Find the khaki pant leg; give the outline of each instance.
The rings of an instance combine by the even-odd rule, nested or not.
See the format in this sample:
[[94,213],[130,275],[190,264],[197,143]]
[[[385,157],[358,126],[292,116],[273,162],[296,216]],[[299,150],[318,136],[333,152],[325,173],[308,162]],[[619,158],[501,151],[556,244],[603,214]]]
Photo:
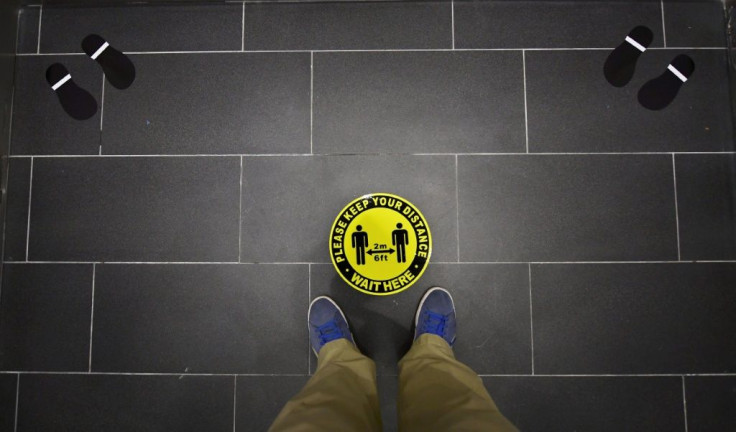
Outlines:
[[410,350],[399,363],[399,385],[398,408],[399,430],[403,432],[422,431],[478,431],[513,432],[518,431],[499,411],[477,374],[468,367],[455,359],[452,349],[440,336],[425,334],[417,339]]
[[291,431],[324,431],[367,432],[382,431],[380,408],[376,384],[375,365],[373,361],[362,354],[347,339],[338,339],[323,346],[319,353],[317,370],[302,390],[286,404],[270,428],[270,432]]

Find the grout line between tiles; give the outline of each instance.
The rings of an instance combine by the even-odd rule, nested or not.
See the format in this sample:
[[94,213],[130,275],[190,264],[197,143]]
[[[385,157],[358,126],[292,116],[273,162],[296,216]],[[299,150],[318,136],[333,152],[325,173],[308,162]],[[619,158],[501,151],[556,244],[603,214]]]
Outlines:
[[314,73],[314,53],[312,50],[310,53],[310,154],[314,154],[313,149],[313,97],[314,93],[313,89]]
[[40,47],[42,22],[43,6],[44,5],[40,5],[39,10],[38,34],[37,37],[37,50],[36,54],[40,54]]
[[[361,156],[485,156],[489,157],[514,156],[588,156],[661,155],[727,155],[736,154],[736,151],[690,152],[680,152],[662,151],[660,152],[534,152],[530,153],[522,152],[476,153],[265,153],[261,154],[257,153],[250,154],[246,153],[212,154],[111,154],[103,156],[113,158],[140,158],[147,157],[156,158],[179,157],[305,157],[312,156],[339,157],[360,155]],[[13,159],[28,158],[75,158],[98,157],[98,154],[81,154],[71,155],[67,154],[49,155],[21,155],[9,155],[8,157]]]
[[88,372],[92,372],[92,356],[93,334],[94,310],[95,294],[96,272],[96,264],[93,264],[92,284],[91,301],[90,329],[89,336],[89,345],[88,368]]
[[525,126],[525,145],[526,153],[529,153],[529,148],[528,125],[528,120],[527,97],[527,88],[526,71],[525,50],[522,50],[523,70],[523,78],[524,100],[524,104]]
[[459,156],[455,155],[455,187],[456,209],[456,232],[457,254],[457,261],[460,262],[460,250],[459,227],[459,192],[458,169],[458,157]]
[[[234,153],[230,154],[112,154],[104,155],[104,157],[113,158],[143,158],[147,157],[154,158],[181,157],[195,157],[199,158],[206,157],[272,157],[278,156],[295,157],[312,156],[312,154],[307,153],[285,154],[239,154]],[[10,158],[85,158],[94,157],[96,158],[100,155],[92,154],[80,154],[76,155],[11,155]],[[662,153],[666,155],[670,153]]]
[[[308,297],[307,308],[309,311],[309,307],[311,304],[311,264],[308,264]],[[311,342],[308,334],[308,369],[307,374],[311,376]]]
[[454,0],[451,0],[451,20],[452,40],[452,49],[455,50],[455,30],[454,9]]
[[238,263],[242,262],[241,261],[242,247],[242,195],[243,173],[243,158],[241,155],[240,160],[240,166],[239,189],[239,223],[238,246],[239,252],[238,257]]
[[240,264],[259,265],[296,265],[319,264],[330,264],[328,263],[291,262],[242,262],[228,261],[224,262],[218,261],[135,261],[50,261],[6,261],[5,264],[88,264],[111,265],[236,265]]
[[102,156],[102,135],[103,127],[104,111],[105,89],[105,74],[103,71],[102,76],[101,101],[100,104],[100,123],[99,127],[100,133],[100,139],[98,155]]
[[688,432],[688,419],[687,410],[686,391],[685,376],[682,376],[682,388],[683,408],[684,420],[685,428],[685,432]]
[[101,96],[100,111],[100,131],[104,130],[103,129],[104,110],[105,90],[105,74],[103,71],[102,76]]
[[580,377],[601,378],[617,378],[634,377],[638,378],[659,377],[671,377],[675,378],[688,377],[729,377],[736,376],[736,373],[706,373],[700,374],[696,373],[688,374],[664,373],[658,374],[655,373],[643,374],[621,373],[623,374],[537,374],[533,376],[526,374],[477,374],[481,377],[528,377],[543,378],[547,377],[554,378],[576,378]]
[[28,261],[29,255],[29,246],[30,226],[31,218],[32,196],[33,174],[34,163],[34,159],[32,156],[31,160],[30,169],[29,192],[28,198],[29,202],[28,205],[27,224],[26,247],[25,261]]
[[20,20],[22,13],[23,15],[23,10],[21,9],[18,13],[16,19],[16,27],[15,38],[15,42],[14,46],[15,46],[14,52],[17,56],[18,52],[18,48],[20,29]]
[[683,264],[687,263],[691,264],[706,263],[736,263],[736,260],[691,260],[683,261],[661,260],[659,261],[543,261],[501,261],[493,262],[469,261],[457,263],[458,262],[434,262],[434,264],[497,264],[501,265],[518,264],[549,265],[581,265],[588,264],[592,265],[607,264]]
[[674,192],[675,209],[676,223],[676,228],[677,250],[677,255],[678,261],[681,261],[680,231],[679,224],[679,213],[678,200],[677,189],[676,172],[675,155],[673,152],[672,157],[673,180]]
[[10,111],[9,118],[8,137],[7,137],[9,145],[8,146],[8,153],[7,157],[11,157],[12,147],[12,130],[14,114],[14,108],[15,86],[14,82],[11,89],[11,96]]
[[664,7],[664,0],[660,0],[660,4],[661,16],[662,24],[663,48],[667,48],[666,32]]
[[237,407],[236,403],[237,387],[237,375],[236,375],[234,376],[233,377],[233,386],[234,384],[233,393],[233,432],[235,432],[236,428],[236,411]]
[[[610,51],[616,47],[577,47],[555,48],[535,48],[459,48],[455,49],[449,48],[409,49],[355,49],[329,50],[325,49],[309,50],[247,50],[243,51],[239,50],[221,50],[203,51],[199,50],[183,51],[126,51],[126,54],[137,55],[180,54],[208,54],[247,53],[305,53],[309,52],[328,53],[373,52],[440,52],[463,51],[479,52],[530,51]],[[647,50],[726,50],[726,47],[649,47]],[[62,52],[58,53],[18,53],[17,56],[81,56],[86,54],[79,52]]]
[[245,6],[245,2],[243,2],[242,5],[241,26],[241,52],[245,51],[244,48],[244,37],[245,39],[244,32],[244,26]]
[[201,377],[272,377],[276,376],[281,377],[286,377],[290,376],[299,377],[307,376],[306,374],[288,373],[259,374],[257,373],[192,373],[170,372],[97,372],[75,371],[0,371],[2,374],[13,373],[21,375],[81,375],[90,376],[95,375],[108,376],[161,376],[180,377],[184,376]]
[[[2,221],[2,229],[0,233],[0,260],[4,261],[5,255],[5,236],[6,228],[7,205],[1,209],[4,211],[0,214],[0,218]],[[0,184],[8,185],[10,181],[9,173],[10,175],[11,167],[8,162],[7,169],[1,174],[4,176],[0,176]],[[1,277],[0,280],[0,300],[2,297],[2,288]],[[2,196],[1,193],[0,191],[0,196]]]
[[[8,155],[12,150],[12,128],[14,104],[15,87],[14,84],[11,88],[9,117],[8,134]],[[0,242],[0,260],[4,259],[5,255],[5,239],[7,220],[7,205],[3,207],[2,222],[2,236]],[[0,177],[0,184],[8,185],[10,179],[9,175],[10,171],[10,165],[8,162],[7,168],[3,174],[6,177]],[[2,283],[0,283],[0,294],[2,290]]]
[[[80,264],[121,265],[236,265],[240,264],[245,265],[330,265],[330,262],[232,262],[202,261],[196,262],[192,261],[188,262],[176,261],[170,262],[162,261],[55,261],[4,261],[5,264],[14,265],[20,265],[27,264],[31,265],[50,264]],[[472,261],[459,262],[453,261],[443,261],[431,262],[431,264],[476,265],[524,265],[528,264],[539,265],[597,265],[606,264],[610,265],[623,264],[712,264],[716,263],[731,264],[736,264],[736,260],[687,260],[685,261],[549,261],[545,262],[537,261],[498,261],[494,262]]]
[[533,318],[532,290],[531,264],[529,262],[528,267],[528,273],[529,295],[529,301],[530,323],[530,335],[531,357],[531,367],[532,375],[535,375],[534,349],[534,341]]
[[[192,373],[170,372],[97,372],[75,371],[0,371],[0,373],[6,374],[31,375],[82,375],[89,376],[93,375],[108,376],[162,376],[179,377],[183,376],[202,377],[304,377],[310,375],[295,373],[274,373],[270,374],[248,373]],[[736,373],[691,373],[687,374],[675,373],[644,373],[640,374],[632,373],[624,373],[620,374],[537,374],[533,375],[527,374],[478,374],[478,376],[485,377],[525,377],[542,378],[546,377],[559,378],[576,378],[580,377],[603,378],[636,377],[644,378],[653,377],[670,377],[674,378],[691,377],[736,377]]]
[[16,378],[16,393],[15,408],[14,427],[14,431],[17,432],[18,420],[18,416],[19,396],[19,392],[20,380],[21,376],[18,372]]

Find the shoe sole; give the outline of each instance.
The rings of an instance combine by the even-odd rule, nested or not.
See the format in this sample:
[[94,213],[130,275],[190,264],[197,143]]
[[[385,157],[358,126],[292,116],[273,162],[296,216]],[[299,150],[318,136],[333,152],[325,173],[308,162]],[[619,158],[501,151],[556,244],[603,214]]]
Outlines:
[[641,56],[651,44],[653,39],[653,33],[647,27],[639,26],[631,30],[626,37],[627,38],[609,54],[604,65],[604,75],[609,84],[614,86],[620,88],[628,84],[633,77],[636,69],[637,64]]
[[46,71],[46,79],[49,85],[57,97],[65,112],[71,117],[77,120],[86,120],[94,116],[98,110],[98,105],[94,97],[86,90],[77,85],[66,67],[59,63],[53,63]]
[[[316,302],[321,299],[325,299],[334,305],[335,307],[340,313],[343,319],[348,325],[348,329],[349,329],[353,345],[357,347],[354,341],[355,341],[352,331],[345,315],[341,308],[338,306],[334,300],[327,296],[319,296],[312,301],[309,306],[308,315],[308,330],[311,335],[310,321],[312,305]],[[317,357],[319,355],[314,348],[311,349]]]
[[111,46],[105,39],[98,35],[94,34],[90,34],[81,42],[82,49],[90,58],[98,63],[105,73],[105,77],[110,85],[118,89],[123,90],[129,87],[135,80],[136,74],[135,67],[130,58],[120,51]]
[[660,110],[665,108],[673,102],[684,83],[693,75],[695,69],[695,65],[692,59],[686,55],[681,54],[674,58],[670,63],[667,69],[659,76],[649,81],[642,86],[638,93],[638,101],[644,107],[650,110]]
[[[418,322],[420,312],[426,299],[428,298],[430,294],[436,291],[442,291],[447,294],[450,298],[452,302],[453,308],[453,312],[457,312],[455,310],[454,300],[452,296],[449,291],[443,288],[439,287],[433,287],[428,290],[424,295],[420,301],[420,303],[415,314],[415,323],[414,321],[415,329],[415,341],[416,339],[416,329]],[[455,338],[452,342],[454,343]]]

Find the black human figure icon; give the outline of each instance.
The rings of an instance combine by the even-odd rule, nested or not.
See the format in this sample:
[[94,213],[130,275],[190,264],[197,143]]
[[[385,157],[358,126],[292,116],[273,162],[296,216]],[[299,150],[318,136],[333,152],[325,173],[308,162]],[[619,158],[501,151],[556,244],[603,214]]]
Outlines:
[[356,232],[352,234],[352,247],[356,249],[356,257],[357,265],[365,265],[365,249],[368,245],[368,236],[366,232],[362,232],[362,226],[358,225],[356,228]]
[[405,245],[409,245],[409,239],[407,230],[403,229],[401,222],[396,224],[397,229],[392,232],[392,245],[396,246],[397,250],[397,261],[400,263],[406,262],[406,258]]

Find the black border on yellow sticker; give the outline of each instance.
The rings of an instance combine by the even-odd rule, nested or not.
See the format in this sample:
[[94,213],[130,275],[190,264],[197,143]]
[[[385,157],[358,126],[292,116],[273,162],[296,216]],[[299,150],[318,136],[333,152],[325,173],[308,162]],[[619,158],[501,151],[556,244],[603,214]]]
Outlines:
[[[402,197],[388,193],[370,193],[354,199],[343,208],[333,222],[329,237],[329,245],[331,261],[343,280],[354,289],[367,294],[381,296],[392,295],[406,290],[419,280],[426,269],[430,259],[432,250],[432,241],[430,229],[424,216],[416,206]],[[390,223],[400,220],[404,221],[412,235],[407,237],[407,245],[413,243],[412,256],[404,256],[400,264],[392,263],[395,272],[397,266],[402,268],[398,272],[384,277],[370,277],[361,271],[360,264],[366,264],[366,258],[364,253],[357,254],[351,240],[346,242],[347,234],[358,230],[353,224],[364,213],[377,208],[385,209],[382,214],[389,210],[396,213]],[[398,245],[394,251],[391,242],[379,246],[391,249],[372,250],[367,246],[371,261],[377,257],[373,254],[383,255],[398,261]],[[351,259],[350,253],[363,256],[363,262],[358,265],[358,270],[351,261],[356,262],[359,258]],[[394,227],[382,227],[384,233]]]

